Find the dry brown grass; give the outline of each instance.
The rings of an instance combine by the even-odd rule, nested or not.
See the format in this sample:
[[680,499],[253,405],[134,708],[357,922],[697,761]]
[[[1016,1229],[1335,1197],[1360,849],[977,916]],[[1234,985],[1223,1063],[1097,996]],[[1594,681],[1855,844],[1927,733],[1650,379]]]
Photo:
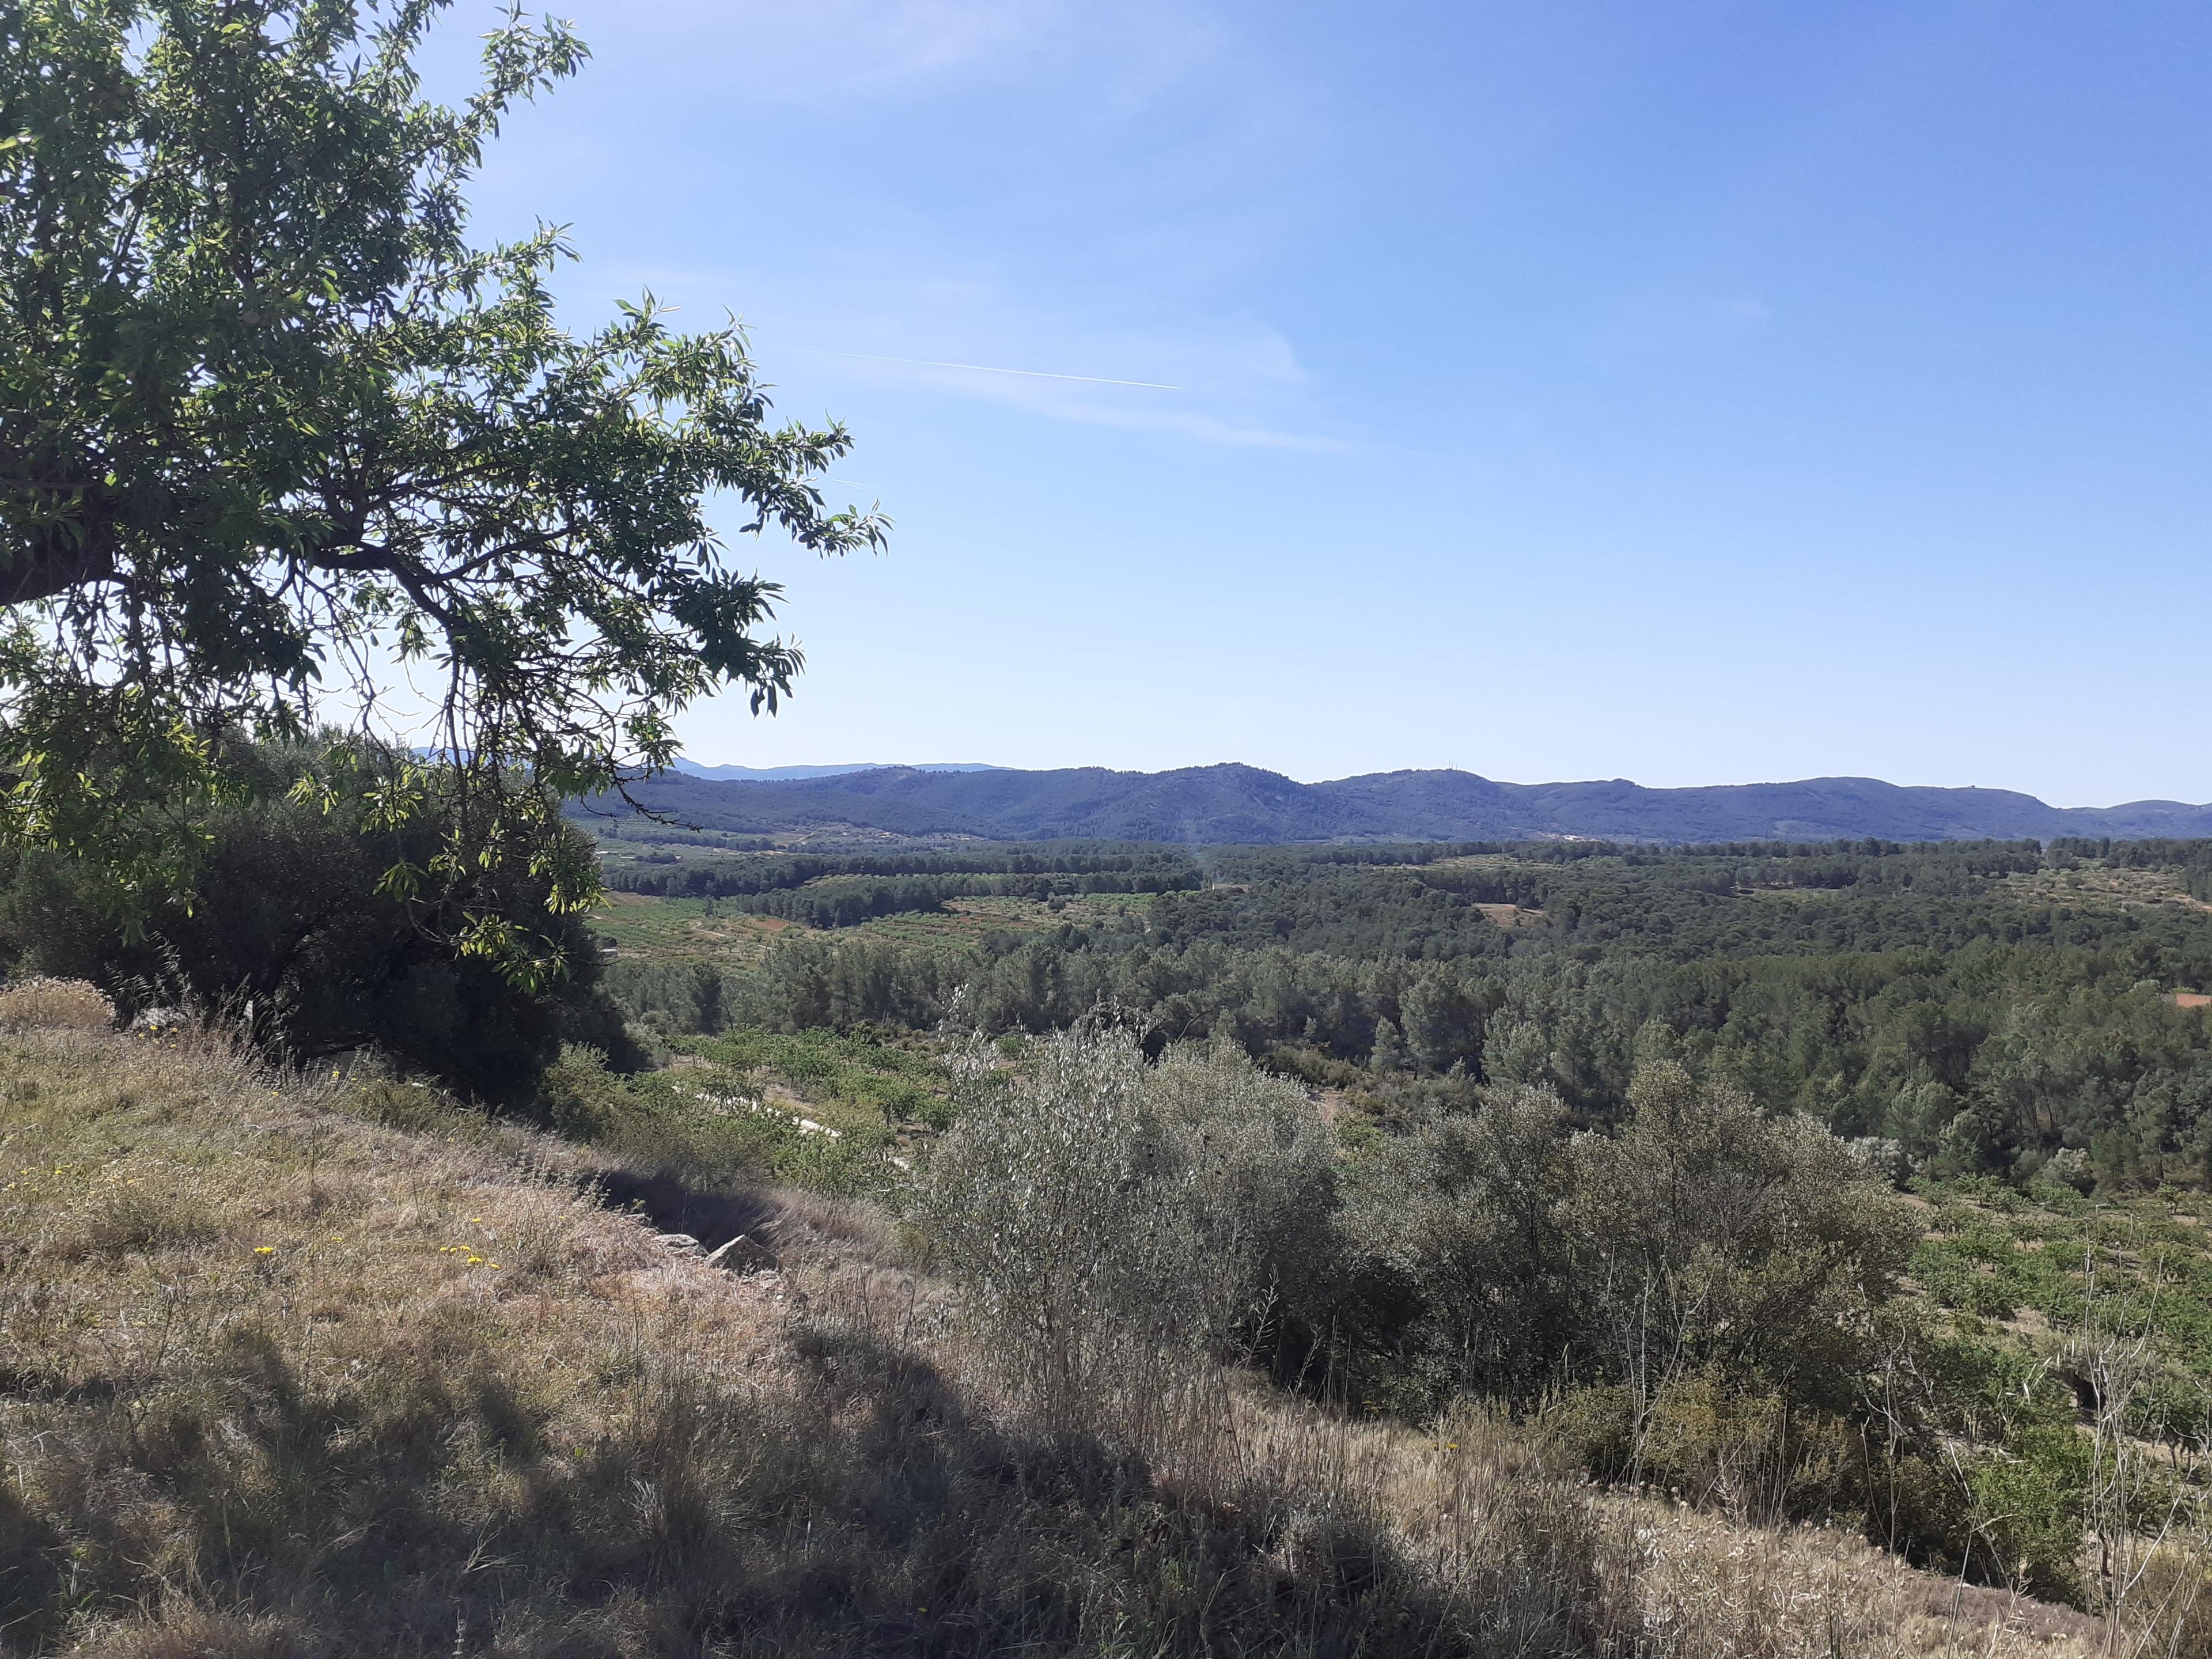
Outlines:
[[85,981],[40,976],[26,979],[0,988],[0,1030],[107,1030],[114,1025],[116,1015],[112,1002],[95,987]]
[[792,1194],[724,1195],[714,1214],[754,1242],[734,1275],[658,1241],[651,1221],[611,1206],[624,1173],[385,1083],[284,1083],[215,1048],[31,1035],[0,1046],[0,1649],[159,1659],[203,1655],[1296,1654],[1891,1656],[2086,1652],[2070,1614],[1964,1595],[1833,1533],[1755,1531],[1599,1492],[1556,1470],[1522,1431],[1470,1413],[1429,1435],[1344,1419],[1216,1372],[1169,1377],[1100,1407],[1093,1433],[1035,1435],[1000,1405],[988,1357],[966,1352],[939,1291],[903,1270],[894,1234],[869,1212]]

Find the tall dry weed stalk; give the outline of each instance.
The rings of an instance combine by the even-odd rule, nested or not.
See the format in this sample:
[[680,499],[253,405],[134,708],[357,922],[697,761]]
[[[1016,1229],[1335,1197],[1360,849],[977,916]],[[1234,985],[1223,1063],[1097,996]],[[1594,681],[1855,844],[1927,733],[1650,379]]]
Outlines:
[[2157,1365],[2154,1343],[2160,1305],[2170,1289],[2157,1262],[2141,1288],[2114,1291],[2100,1271],[2097,1244],[2084,1248],[2082,1313],[2050,1363],[2072,1383],[2082,1405],[2089,1457],[2084,1504],[2094,1601],[2104,1619],[2106,1648],[2131,1659],[2178,1659],[2185,1652],[2212,1653],[2212,1535],[2200,1486],[2208,1447],[2202,1434],[2184,1451],[2179,1424],[2138,1420]]

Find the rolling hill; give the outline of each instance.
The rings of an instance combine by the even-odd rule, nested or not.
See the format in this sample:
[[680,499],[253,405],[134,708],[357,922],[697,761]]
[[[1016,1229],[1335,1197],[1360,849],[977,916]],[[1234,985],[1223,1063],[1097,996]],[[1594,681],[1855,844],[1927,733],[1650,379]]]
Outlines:
[[[1202,844],[1577,837],[1664,844],[1874,837],[1896,841],[2212,836],[2212,806],[2152,800],[2106,808],[2057,808],[2027,794],[1996,789],[1904,787],[1861,777],[1683,788],[1648,788],[1624,780],[1527,785],[1499,782],[1458,770],[1399,771],[1304,785],[1277,773],[1235,763],[1146,774],[1101,769],[944,770],[896,766],[807,778],[741,781],[670,774],[634,787],[638,799],[690,825],[746,834],[848,830],[919,837],[967,836],[1006,840],[1079,838]],[[580,805],[580,817],[621,807],[605,800]]]
[[906,769],[888,768],[884,763],[871,763],[755,768],[735,764],[702,764],[679,757],[674,763],[674,771],[690,776],[726,781],[791,781],[848,775],[879,769],[908,769],[945,772],[974,772],[1000,769],[983,763],[917,763]]

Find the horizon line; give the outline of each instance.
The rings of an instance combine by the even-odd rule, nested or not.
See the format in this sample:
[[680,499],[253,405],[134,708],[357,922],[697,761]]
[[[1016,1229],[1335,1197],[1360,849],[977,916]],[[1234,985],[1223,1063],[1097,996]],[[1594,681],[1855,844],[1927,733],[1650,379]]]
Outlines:
[[1769,778],[1735,782],[1648,785],[1622,775],[1519,782],[1452,766],[1408,766],[1307,779],[1267,767],[1232,760],[1147,769],[1088,763],[1054,766],[1012,766],[992,763],[788,763],[769,766],[699,761],[685,755],[677,763],[683,768],[753,772],[760,781],[808,781],[798,777],[773,778],[765,774],[811,771],[823,775],[852,775],[875,770],[915,770],[965,775],[983,772],[1044,773],[1064,771],[1098,771],[1148,777],[1234,768],[1267,774],[1308,788],[1365,779],[1419,774],[1457,775],[1511,788],[1528,789],[1616,784],[1653,793],[1768,788],[1827,783],[1868,783],[1900,791],[1932,790],[1954,793],[1983,793],[2015,795],[2058,812],[2106,811],[2130,806],[2168,805],[2194,809],[2212,808],[2212,802],[2191,802],[2175,796],[2143,796],[2106,804],[2057,805],[2031,791],[2002,785],[1899,783],[1869,774],[1819,774],[1794,778]]

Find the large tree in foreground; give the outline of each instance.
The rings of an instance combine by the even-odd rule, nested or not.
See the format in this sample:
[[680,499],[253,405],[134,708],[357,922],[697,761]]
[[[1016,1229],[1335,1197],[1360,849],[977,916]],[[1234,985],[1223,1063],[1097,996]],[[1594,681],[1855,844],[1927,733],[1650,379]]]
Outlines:
[[[601,790],[672,757],[672,714],[733,684],[773,708],[799,659],[765,629],[778,587],[732,568],[707,507],[826,555],[881,544],[876,517],[829,508],[813,481],[848,446],[842,428],[775,425],[738,330],[672,333],[649,296],[587,336],[560,327],[546,279],[565,249],[557,230],[486,249],[466,241],[464,185],[507,111],[576,69],[584,50],[567,30],[509,13],[486,40],[481,89],[458,108],[423,99],[411,60],[447,0],[0,0],[0,836],[96,860],[129,887],[157,884],[191,849],[181,825],[252,769],[230,764],[231,746],[339,724],[374,730],[398,700],[404,741],[455,760],[469,809],[441,859],[390,872],[396,888],[460,882],[491,847],[539,839],[554,856],[556,798]],[[426,789],[387,758],[349,774],[342,755],[301,785],[307,793],[361,788],[396,823]],[[591,882],[581,867],[560,873],[556,905],[580,901]]]

